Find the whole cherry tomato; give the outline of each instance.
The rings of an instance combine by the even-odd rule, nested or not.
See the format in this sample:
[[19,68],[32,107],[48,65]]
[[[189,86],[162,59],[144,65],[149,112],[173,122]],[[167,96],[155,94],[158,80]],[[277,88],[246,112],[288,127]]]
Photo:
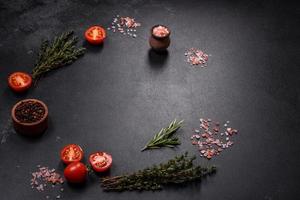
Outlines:
[[94,171],[99,172],[103,172],[108,170],[112,165],[112,159],[111,155],[108,154],[104,152],[98,152],[91,154],[89,157],[89,161]]
[[102,43],[106,37],[106,34],[105,29],[101,28],[103,27],[97,26],[93,26],[89,28],[88,28],[85,33],[85,37],[86,39],[90,44],[97,45]]
[[72,162],[66,167],[64,171],[64,175],[67,181],[71,183],[82,183],[86,180],[87,172],[88,172],[87,168],[83,163],[79,162]]
[[32,83],[32,79],[30,75],[26,73],[22,72],[13,72],[8,78],[8,84],[11,89],[16,92],[23,92],[27,90],[31,87]]
[[81,161],[83,157],[83,152],[82,148],[78,145],[74,144],[71,144],[67,145],[61,150],[60,155],[62,161],[66,164],[68,164],[72,162]]

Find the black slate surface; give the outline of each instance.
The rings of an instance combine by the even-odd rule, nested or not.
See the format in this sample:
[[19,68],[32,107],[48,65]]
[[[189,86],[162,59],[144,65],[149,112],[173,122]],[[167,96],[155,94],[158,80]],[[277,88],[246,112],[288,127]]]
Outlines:
[[[196,184],[189,184],[184,187],[167,187],[161,192],[142,192],[106,193],[101,190],[97,176],[91,176],[83,188],[72,187],[66,184],[61,198],[74,200],[103,199],[109,200],[126,199],[172,199],[176,200],[185,199],[222,200],[257,199],[271,200],[284,199],[296,199],[299,195],[299,184],[300,104],[299,33],[299,4],[277,1],[122,1],[111,0],[77,1],[64,0],[56,1],[45,0],[11,1],[0,1],[0,141],[0,178],[1,200],[20,200],[45,199],[46,193],[40,193],[29,188],[30,174],[38,164],[56,168],[62,173],[63,167],[59,159],[59,151],[65,144],[74,143],[80,144],[87,154],[99,150],[104,150],[112,154],[114,161],[110,174],[115,175],[134,171],[165,160],[186,151],[197,155],[197,164],[214,164],[219,167],[216,175]],[[52,73],[40,81],[38,87],[23,95],[16,95],[7,87],[6,80],[8,75],[16,70],[30,72],[34,64],[40,43],[43,38],[51,38],[56,34],[72,28],[80,38],[80,43],[87,47],[87,54],[71,66]],[[221,121],[230,120],[232,125],[239,130],[235,145],[210,161],[200,158],[198,152],[190,143],[191,130],[199,125],[199,117],[207,117]],[[17,101],[30,97],[41,99],[48,104],[50,115],[50,127],[42,137],[34,140],[22,137],[14,132],[10,126],[10,109]],[[109,32],[103,47],[92,47],[84,42],[83,31],[91,25],[98,24],[108,27],[115,14],[135,17],[142,25],[135,39]],[[175,118],[185,119],[185,127],[177,133],[183,144],[177,148],[148,151],[141,153],[140,149],[153,134]],[[172,29],[172,41],[167,55],[162,56],[151,53],[148,46],[149,28],[158,23],[165,24]],[[202,69],[189,66],[185,61],[184,51],[191,47],[199,47],[212,55],[207,68]],[[57,193],[52,191],[51,198]]]

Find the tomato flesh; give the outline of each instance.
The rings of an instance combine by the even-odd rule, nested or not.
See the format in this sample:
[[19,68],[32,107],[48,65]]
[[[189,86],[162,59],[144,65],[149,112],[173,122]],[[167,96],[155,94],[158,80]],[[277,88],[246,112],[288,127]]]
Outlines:
[[106,37],[106,34],[105,29],[101,28],[103,27],[97,26],[93,26],[88,29],[87,30],[85,33],[85,37],[88,42],[95,45],[100,44],[103,42]]
[[87,168],[83,163],[79,162],[72,162],[66,167],[64,171],[64,175],[67,181],[71,183],[82,183],[86,180],[87,172]]
[[32,79],[30,75],[26,73],[22,72],[13,72],[8,78],[8,84],[11,89],[16,92],[24,92],[30,88],[32,84]]
[[74,144],[70,144],[70,145],[65,146],[61,151],[60,157],[61,155],[61,160],[66,164],[68,164],[72,162],[81,161],[83,157],[83,152],[82,148],[78,145]]
[[98,152],[91,154],[89,157],[89,161],[94,171],[98,172],[102,172],[106,171],[111,167],[112,163],[112,159],[111,155],[108,154],[104,152]]

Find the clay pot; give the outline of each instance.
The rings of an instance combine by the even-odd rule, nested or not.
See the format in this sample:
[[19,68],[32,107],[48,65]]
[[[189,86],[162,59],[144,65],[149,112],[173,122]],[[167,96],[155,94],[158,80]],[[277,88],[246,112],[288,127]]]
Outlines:
[[[164,51],[169,47],[170,43],[170,32],[169,28],[163,25],[156,25],[151,28],[151,35],[149,39],[149,43],[153,50],[158,51]],[[165,36],[161,37],[153,34],[153,29],[158,26],[162,26],[168,29],[169,33]]]
[[[23,135],[27,136],[31,136],[33,137],[41,135],[47,129],[48,125],[48,109],[46,105],[42,101],[35,99],[26,99],[20,101],[14,105],[11,111],[11,115],[15,131]],[[23,102],[27,102],[25,101],[34,101],[40,103],[43,107],[45,111],[45,113],[43,117],[38,121],[31,123],[27,123],[21,122],[17,119],[15,115],[15,111],[18,105],[19,105]]]

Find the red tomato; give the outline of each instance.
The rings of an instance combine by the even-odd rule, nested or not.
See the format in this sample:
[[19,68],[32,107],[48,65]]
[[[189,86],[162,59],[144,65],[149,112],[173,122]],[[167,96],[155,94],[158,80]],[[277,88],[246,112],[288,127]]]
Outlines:
[[111,155],[108,154],[104,152],[98,152],[91,154],[89,157],[89,161],[94,171],[98,172],[102,172],[106,171],[111,167],[112,163],[112,159]]
[[100,44],[101,44],[106,37],[106,34],[105,29],[101,28],[103,27],[97,26],[94,26],[90,27],[90,28],[86,30],[85,35],[86,40],[90,43],[95,45]]
[[81,161],[83,157],[83,152],[82,148],[78,145],[74,144],[70,144],[66,146],[61,150],[60,155],[61,159],[65,164],[69,164],[69,163],[77,161]]
[[11,89],[16,92],[23,92],[29,89],[32,84],[32,79],[30,75],[26,73],[22,72],[13,72],[8,78],[8,84]]
[[85,181],[86,180],[87,172],[87,168],[83,163],[79,162],[72,162],[66,167],[64,171],[64,175],[67,181],[71,183],[81,183]]

